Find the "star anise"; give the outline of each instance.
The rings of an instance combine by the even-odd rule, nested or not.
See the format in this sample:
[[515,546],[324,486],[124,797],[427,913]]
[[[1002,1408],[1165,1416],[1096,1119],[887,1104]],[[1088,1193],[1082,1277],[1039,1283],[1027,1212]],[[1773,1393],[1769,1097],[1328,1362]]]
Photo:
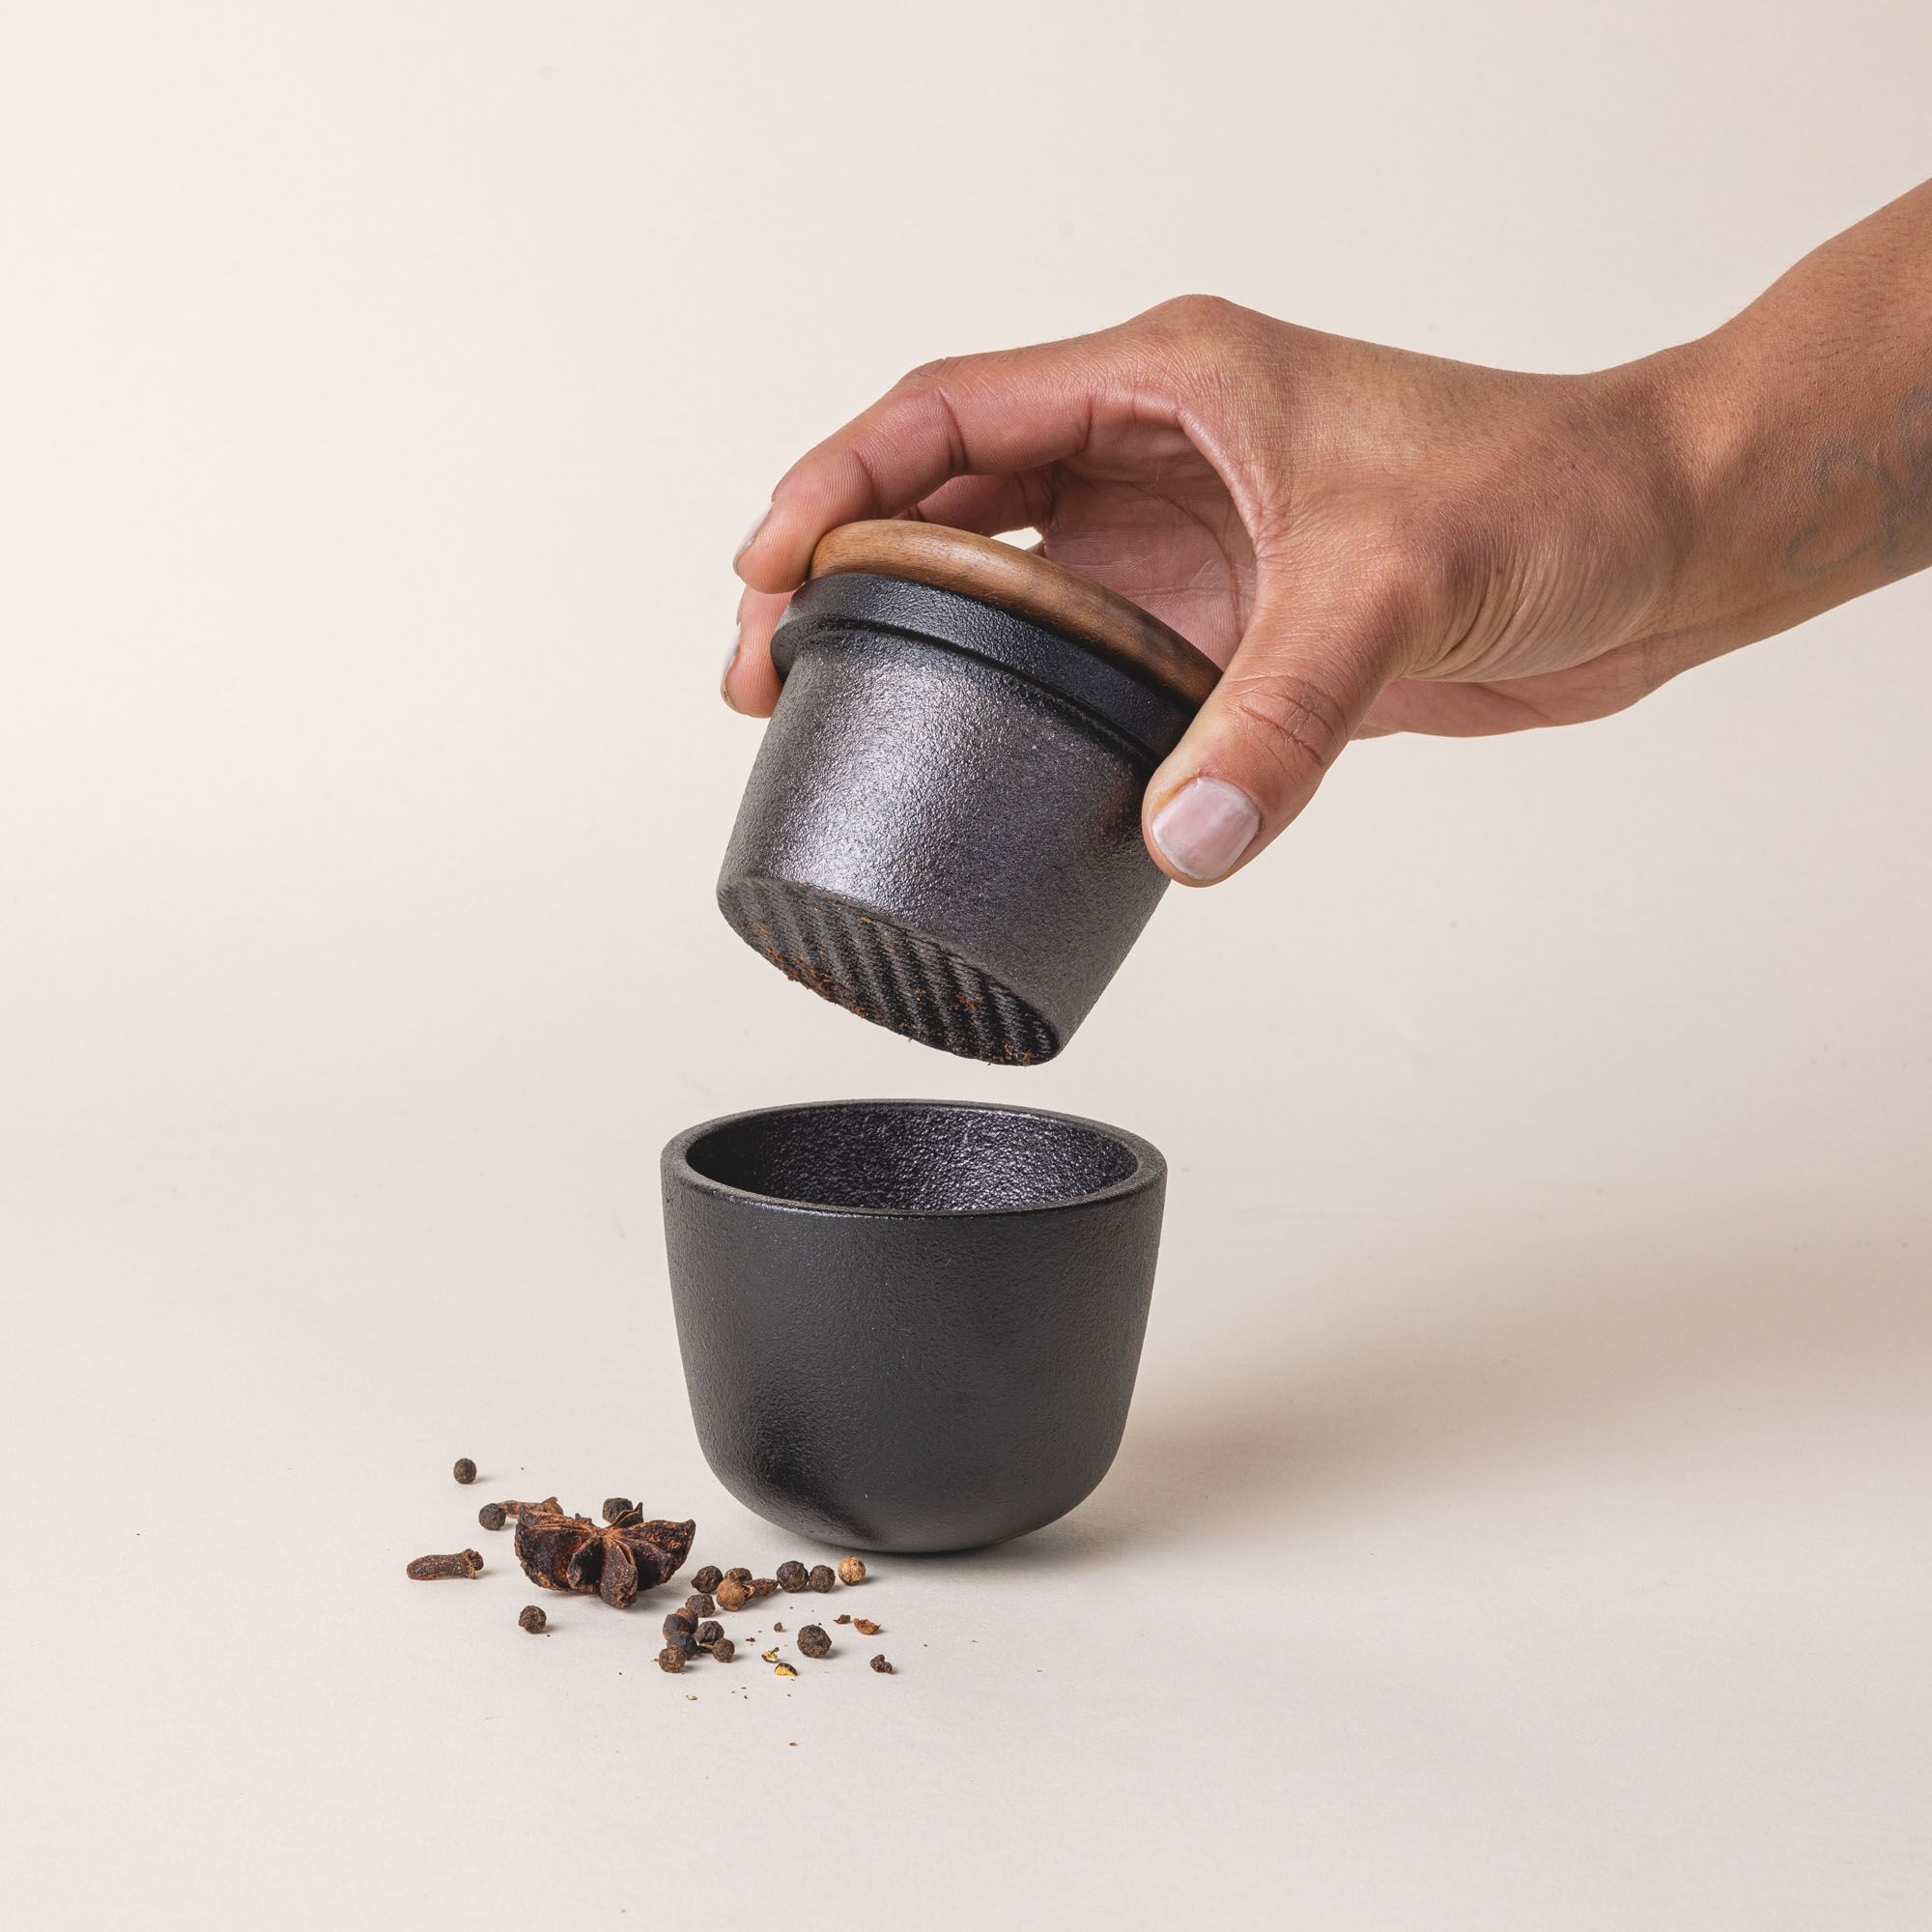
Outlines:
[[674,1522],[645,1519],[635,1506],[622,1511],[605,1526],[566,1513],[554,1496],[542,1502],[520,1503],[516,1513],[515,1553],[529,1580],[551,1590],[599,1594],[615,1608],[627,1608],[640,1592],[668,1581],[688,1558],[695,1535],[696,1521]]

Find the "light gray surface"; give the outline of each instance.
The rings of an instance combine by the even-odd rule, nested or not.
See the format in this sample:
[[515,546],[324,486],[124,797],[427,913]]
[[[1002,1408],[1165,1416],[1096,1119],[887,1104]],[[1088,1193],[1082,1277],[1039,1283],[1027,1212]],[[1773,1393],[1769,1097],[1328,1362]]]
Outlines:
[[[1489,745],[1367,745],[1281,848],[1227,890],[1174,895],[1064,1060],[1031,1074],[950,1063],[861,1026],[764,969],[711,911],[710,885],[755,734],[711,697],[733,601],[724,559],[788,457],[915,360],[1098,324],[1195,286],[1321,326],[1499,362],[1589,367],[1697,330],[1922,169],[1926,17],[1886,3],[1365,9],[509,6],[10,8],[0,94],[0,1448],[13,1494],[0,1596],[0,1910],[34,1927],[640,1924],[796,1912],[854,1926],[1249,1923],[1496,1931],[1922,1927],[1932,1706],[1927,1130],[1927,582],[1912,583],[1691,678],[1608,724]],[[474,1504],[518,1490],[697,1516],[702,1552],[764,1567],[793,1551],[725,1502],[698,1464],[683,1410],[658,1248],[655,1149],[684,1123],[752,1103],[877,1092],[1027,1097],[1146,1132],[1176,1168],[1143,1389],[1116,1475],[1064,1527],[977,1561],[884,1564],[863,1596],[902,1673],[882,1681],[847,1656],[786,1686],[753,1661],[669,1682],[647,1667],[655,1621],[565,1605],[539,1642]],[[477,1584],[408,1585],[404,1558],[477,1540],[494,1567]]]

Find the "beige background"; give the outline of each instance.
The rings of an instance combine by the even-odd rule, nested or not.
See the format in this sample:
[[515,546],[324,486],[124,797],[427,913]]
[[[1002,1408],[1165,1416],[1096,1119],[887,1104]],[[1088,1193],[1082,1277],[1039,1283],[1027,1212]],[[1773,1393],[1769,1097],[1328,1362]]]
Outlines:
[[[1600,366],[1712,326],[1801,252],[1922,175],[1932,17],[1899,0],[1219,6],[99,5],[0,3],[0,1441],[11,1496],[0,1603],[0,1910],[34,1927],[639,1925],[797,1915],[862,1927],[1243,1922],[1342,1928],[1914,1928],[1932,1913],[1928,1127],[1927,582],[1909,583],[1687,680],[1605,725],[1500,742],[1361,747],[1291,838],[1235,885],[1170,900],[1071,1052],[1025,1075],[943,1061],[824,1008],[758,964],[714,915],[709,888],[756,731],[715,702],[734,542],[787,460],[917,359],[1093,327],[1194,287],[1333,329],[1537,369]],[[548,1642],[515,1632],[521,1578],[415,1590],[401,1560],[469,1540],[485,1493],[628,1494],[700,1519],[707,1553],[763,1567],[794,1551],[720,1493],[691,1443],[661,1272],[654,1152],[685,1122],[760,1101],[873,1092],[1020,1097],[1121,1121],[1170,1151],[1169,1235],[1137,1409],[1115,1475],[1068,1523],[980,1559],[885,1564],[866,1599],[902,1670],[658,1677],[650,1618],[563,1605]]]

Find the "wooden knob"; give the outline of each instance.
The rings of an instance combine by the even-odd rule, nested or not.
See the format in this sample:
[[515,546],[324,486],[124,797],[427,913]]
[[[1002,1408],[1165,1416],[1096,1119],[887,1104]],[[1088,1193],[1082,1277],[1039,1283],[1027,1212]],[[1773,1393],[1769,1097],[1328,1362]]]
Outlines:
[[1173,629],[1127,599],[1036,554],[970,532],[916,521],[877,520],[852,523],[833,530],[820,540],[811,557],[810,577],[864,573],[924,583],[968,595],[1065,633],[1120,662],[1128,669],[1198,708],[1221,675],[1211,661]]

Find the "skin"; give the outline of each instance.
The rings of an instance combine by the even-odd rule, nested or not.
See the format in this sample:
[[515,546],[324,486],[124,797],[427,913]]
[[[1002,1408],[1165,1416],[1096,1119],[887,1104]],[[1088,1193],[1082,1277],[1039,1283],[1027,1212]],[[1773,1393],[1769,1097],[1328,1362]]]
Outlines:
[[1351,739],[1403,731],[1471,735],[1594,720],[1623,709],[1685,670],[1932,563],[1932,182],[1806,256],[1741,315],[1700,339],[1607,371],[1558,377],[1490,369],[1326,335],[1208,297],[1186,296],[1094,335],[924,364],[790,468],[735,560],[746,588],[723,693],[738,711],[767,716],[779,696],[768,639],[820,535],[851,519],[904,515],[990,534],[1037,529],[1043,554],[1152,610],[1226,668],[1216,692],[1149,786],[1143,815],[1154,862],[1184,884],[1209,883],[1242,867],[1296,817]]

